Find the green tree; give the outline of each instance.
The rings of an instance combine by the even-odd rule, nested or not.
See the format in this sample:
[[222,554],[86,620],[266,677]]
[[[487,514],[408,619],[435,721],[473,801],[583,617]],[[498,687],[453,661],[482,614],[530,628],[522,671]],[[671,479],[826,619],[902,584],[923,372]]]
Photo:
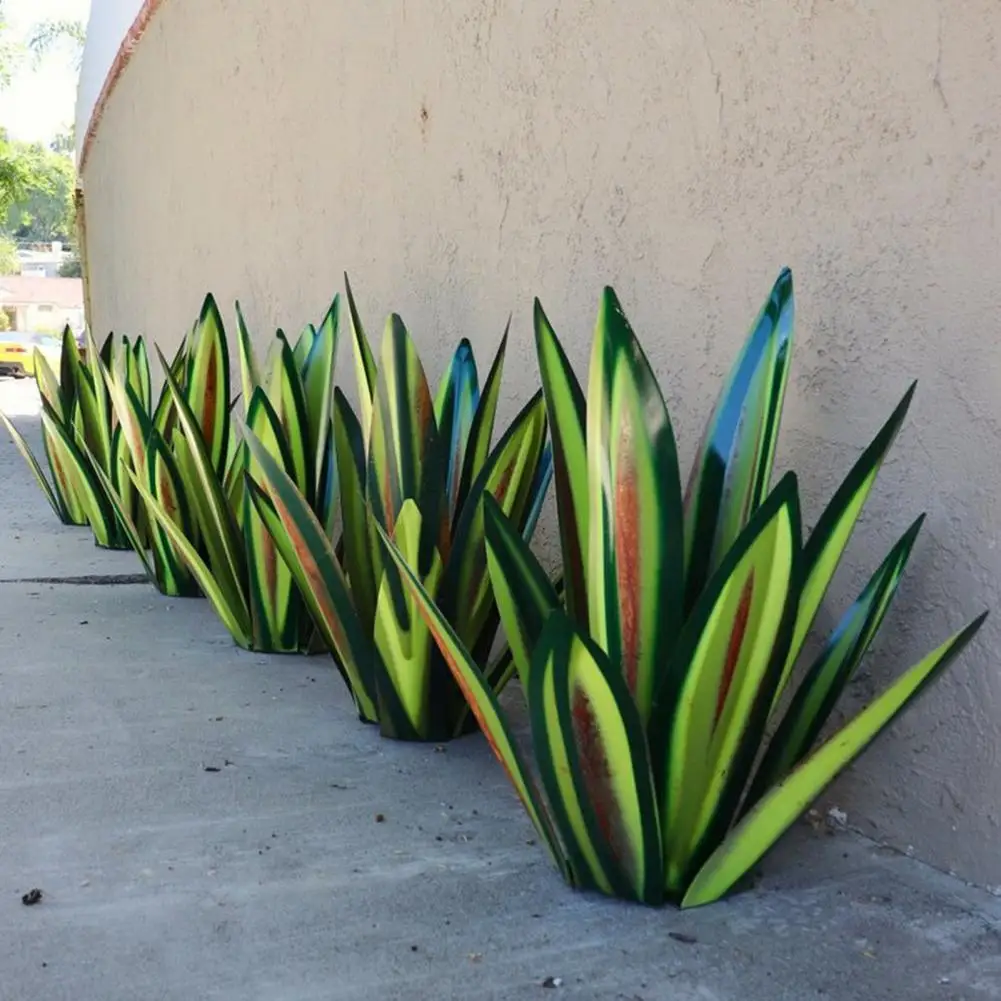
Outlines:
[[36,24],[28,40],[28,47],[34,55],[37,64],[55,48],[63,43],[73,49],[75,63],[79,69],[85,38],[85,27],[82,22],[71,20],[53,20]]
[[59,269],[59,276],[66,278],[82,278],[82,264],[80,258],[75,256],[65,260]]
[[0,236],[0,275],[14,275],[20,273],[20,261],[17,255],[17,248],[15,243],[10,237],[4,236]]
[[18,195],[8,208],[2,229],[19,240],[41,242],[56,240],[72,242],[75,220],[73,196],[76,175],[73,160],[40,144],[13,143],[15,159],[25,167],[27,172]]

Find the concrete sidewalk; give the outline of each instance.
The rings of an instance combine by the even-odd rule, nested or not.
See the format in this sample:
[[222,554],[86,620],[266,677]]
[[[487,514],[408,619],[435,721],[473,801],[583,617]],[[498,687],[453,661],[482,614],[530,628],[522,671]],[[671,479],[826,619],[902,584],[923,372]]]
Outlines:
[[[697,912],[653,911],[572,893],[552,869],[500,770],[478,736],[437,749],[393,744],[358,722],[328,658],[265,657],[237,651],[205,602],[162,599],[149,585],[125,582],[138,571],[134,556],[96,551],[86,530],[59,527],[4,433],[0,445],[0,994],[2,1001],[281,1001],[564,998],[639,1001],[768,1001],[1001,998],[1001,900],[853,836],[799,825],[770,856],[754,889]],[[36,887],[44,892],[38,906],[23,906],[20,895]],[[95,578],[68,586],[51,578]]]

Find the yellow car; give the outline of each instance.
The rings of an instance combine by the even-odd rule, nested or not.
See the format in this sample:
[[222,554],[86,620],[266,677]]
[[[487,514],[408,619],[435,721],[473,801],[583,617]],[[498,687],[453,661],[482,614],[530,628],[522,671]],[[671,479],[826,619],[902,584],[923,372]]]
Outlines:
[[16,378],[34,377],[35,372],[34,353],[37,348],[58,377],[60,372],[62,343],[59,338],[51,334],[9,331],[0,333],[0,376],[12,376]]

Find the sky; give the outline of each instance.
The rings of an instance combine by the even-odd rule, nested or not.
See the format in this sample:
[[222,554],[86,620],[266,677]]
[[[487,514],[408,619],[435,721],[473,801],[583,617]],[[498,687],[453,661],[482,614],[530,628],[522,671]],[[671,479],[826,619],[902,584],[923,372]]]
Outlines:
[[[72,124],[74,118],[78,70],[72,48],[60,44],[35,70],[32,55],[28,55],[7,90],[0,90],[0,125],[6,127],[11,138],[27,141],[48,141]],[[5,0],[10,39],[14,43],[25,44],[35,23],[52,20],[78,20],[87,22],[92,0]]]

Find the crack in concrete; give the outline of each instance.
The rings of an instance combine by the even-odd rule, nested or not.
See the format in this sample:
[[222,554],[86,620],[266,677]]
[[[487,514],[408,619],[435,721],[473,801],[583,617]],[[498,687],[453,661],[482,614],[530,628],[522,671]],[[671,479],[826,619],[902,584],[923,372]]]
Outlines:
[[115,586],[141,584],[147,583],[149,578],[144,574],[119,574],[115,575],[93,575],[62,577],[36,577],[14,578],[0,578],[0,584],[57,584],[77,586]]

